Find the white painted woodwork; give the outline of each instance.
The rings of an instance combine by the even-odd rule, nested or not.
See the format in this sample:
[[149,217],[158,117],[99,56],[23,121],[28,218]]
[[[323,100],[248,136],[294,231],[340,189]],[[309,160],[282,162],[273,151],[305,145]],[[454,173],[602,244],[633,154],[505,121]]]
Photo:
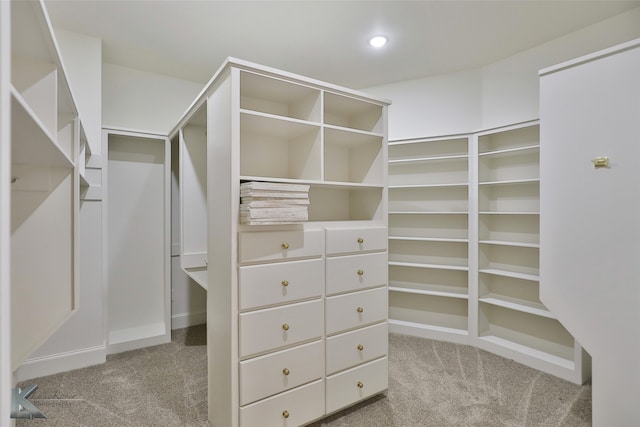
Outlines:
[[[196,185],[182,192],[182,235],[181,264],[185,272],[206,285],[209,370],[209,423],[231,427],[261,425],[304,425],[327,414],[325,409],[327,369],[325,362],[327,330],[354,330],[374,324],[386,327],[387,309],[387,241],[386,136],[387,102],[337,86],[231,58],[222,66],[169,136],[191,152],[181,156],[181,185]],[[239,224],[240,181],[253,181],[309,184],[309,221],[293,224],[254,226]],[[365,394],[356,394],[340,400],[345,408],[386,389],[386,370],[377,372],[379,385]],[[340,312],[339,299],[332,310],[328,291],[346,303],[363,305],[367,311],[358,320],[357,305],[352,307],[356,317]],[[381,334],[375,356],[349,361],[350,367],[386,355],[387,334]],[[347,277],[347,265],[355,261],[364,272]],[[285,361],[290,374],[283,375]],[[206,248],[202,246],[203,234],[207,239]],[[334,322],[349,326],[334,327]]]
[[239,233],[238,241],[239,263],[282,260],[321,256],[323,252],[323,234],[322,230],[312,230],[301,232],[294,230],[290,231],[275,231],[243,232]]
[[263,265],[253,265],[239,267],[239,309],[244,310],[257,308],[270,305],[275,305],[313,298],[318,298],[323,294],[324,284],[324,273],[323,263],[321,259],[294,261],[289,262]]
[[314,382],[255,403],[250,405],[245,406],[240,409],[240,425],[245,426],[272,425],[298,426],[307,424],[311,421],[320,417],[325,413],[324,388],[324,380],[319,380]]
[[[318,379],[322,378],[324,374],[324,350],[322,341],[318,340],[313,342],[240,362],[239,369],[240,393],[240,404],[245,405]],[[260,377],[260,381],[255,380]]]
[[339,293],[356,291],[368,288],[383,286],[388,283],[388,257],[386,252],[378,253],[327,258],[326,263],[326,294],[329,295]]
[[361,291],[337,296],[327,297],[326,302],[326,333],[331,334],[366,325],[385,320],[388,312],[388,292],[385,286],[377,289]]
[[336,228],[330,226],[326,228],[326,251],[328,255],[334,255],[348,253],[356,253],[368,251],[386,250],[387,246],[387,231],[386,227],[382,227],[362,229]]
[[326,394],[327,396],[326,409],[328,413],[334,412],[348,405],[374,395],[388,388],[388,359],[385,357],[334,375],[327,378],[327,386]]
[[318,299],[313,301],[293,304],[285,306],[254,311],[240,314],[239,323],[239,356],[242,358],[309,340],[319,338],[323,335],[323,321],[324,315],[322,301]]
[[326,338],[326,372],[330,375],[335,373],[384,356],[388,354],[388,327],[386,322]]
[[[584,346],[593,358],[593,426],[634,425],[640,423],[636,397],[640,392],[640,372],[637,361],[640,356],[640,342],[637,338],[640,319],[638,283],[640,279],[640,246],[638,181],[640,176],[637,160],[640,156],[640,114],[638,77],[640,73],[640,40],[636,40],[565,63],[541,71],[541,239],[541,299],[567,328]],[[608,155],[609,167],[595,168],[592,159]]]
[[108,351],[112,353],[170,341],[171,320],[170,315],[170,254],[169,249],[170,149],[168,140],[161,136],[114,130],[104,130],[104,151],[108,157],[106,169],[107,198],[105,220],[106,267],[107,271],[106,291],[107,295],[106,306],[108,334]]
[[[11,135],[2,144],[10,143],[11,172],[9,178],[12,182],[10,201],[2,204],[11,214],[10,244],[11,322],[11,370],[17,369],[24,360],[62,325],[78,307],[78,228],[80,185],[79,171],[81,162],[79,156],[82,128],[61,61],[57,44],[43,2],[11,2],[10,22],[4,31],[10,31],[11,37],[3,35],[3,40],[10,40],[11,60],[2,60],[3,64],[11,63],[11,83],[3,88],[3,108],[11,106],[11,122],[2,125]],[[7,69],[3,67],[3,79],[7,77]]]
[[474,345],[577,383],[583,383],[589,376],[589,361],[578,344],[540,299],[540,196],[540,148],[539,125],[534,121],[462,135],[394,141],[389,146],[390,201],[389,240],[390,331]]

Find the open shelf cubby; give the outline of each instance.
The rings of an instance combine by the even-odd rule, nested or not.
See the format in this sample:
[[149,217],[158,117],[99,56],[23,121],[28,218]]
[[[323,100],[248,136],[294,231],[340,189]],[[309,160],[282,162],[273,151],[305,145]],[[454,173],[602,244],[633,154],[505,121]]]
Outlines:
[[487,153],[479,156],[478,166],[479,182],[496,182],[512,180],[516,180],[539,179],[539,146],[511,150],[498,153]]
[[240,163],[241,175],[308,180],[320,180],[322,176],[321,165],[321,137],[320,126],[302,122],[278,119],[254,114],[244,113],[240,119]]
[[458,157],[456,158],[443,158],[437,161],[432,160],[426,161],[389,163],[389,186],[414,185],[445,184],[460,183],[468,183],[468,157]]
[[355,220],[383,220],[383,201],[382,197],[383,187],[360,187],[338,186],[312,185],[309,192],[309,197],[310,203],[308,209],[308,215],[309,221],[332,221]]
[[480,213],[487,212],[497,212],[495,213],[508,212],[536,213],[540,211],[539,195],[539,181],[531,182],[524,182],[508,183],[496,185],[480,185],[478,193],[478,204]]
[[468,186],[460,186],[451,187],[447,186],[441,187],[423,187],[389,188],[389,211],[395,211],[428,212],[468,212],[469,207],[468,194]]
[[383,113],[384,110],[382,105],[377,105],[373,103],[343,95],[325,91],[324,94],[324,123],[327,125],[381,134],[383,130],[383,125],[386,118]]
[[390,324],[401,322],[405,324],[409,323],[418,328],[434,328],[454,333],[467,334],[468,322],[468,300],[461,298],[453,298],[431,295],[425,295],[389,290],[389,312]]
[[389,261],[414,264],[435,265],[442,266],[442,268],[453,267],[468,267],[468,244],[465,242],[440,242],[411,240],[403,241],[391,240],[389,243]]
[[461,159],[468,158],[468,137],[463,138],[428,140],[421,139],[396,141],[389,143],[389,164],[411,162],[433,161],[445,159]]
[[540,133],[538,125],[529,125],[507,130],[492,131],[481,134],[478,138],[478,147],[479,155],[490,153],[495,153],[528,147],[535,147],[539,146],[540,140]]
[[540,227],[539,214],[521,215],[499,214],[494,214],[490,215],[480,215],[478,226],[479,242],[495,242],[518,243],[530,244],[535,246],[539,246],[539,237]]
[[497,344],[508,347],[514,350],[525,352],[544,353],[541,357],[547,361],[569,367],[573,366],[574,350],[574,339],[557,320],[507,308],[481,302],[479,308],[479,339],[487,339]]
[[539,298],[539,286],[537,281],[527,280],[519,278],[502,276],[479,272],[478,292],[480,300],[486,299],[503,301],[516,306],[522,306],[522,310],[533,309],[540,314],[550,317],[550,314],[541,302]]
[[449,215],[445,214],[437,215],[415,214],[391,214],[389,217],[389,237],[396,237],[437,238],[464,239],[468,240],[468,219],[467,215]]
[[537,248],[514,246],[509,246],[485,244],[481,243],[479,246],[479,257],[478,261],[480,270],[493,270],[509,272],[535,276],[539,275],[539,249]]
[[441,269],[426,268],[409,265],[397,265],[391,264],[389,267],[389,285],[392,289],[410,292],[462,298],[468,298],[468,272],[464,271]]
[[254,73],[249,71],[240,71],[240,109],[247,110],[318,123],[321,121],[321,91],[317,89],[276,78]]
[[383,154],[383,136],[362,132],[355,132],[332,128],[324,128],[324,180],[329,181],[382,185],[385,165],[382,158]]

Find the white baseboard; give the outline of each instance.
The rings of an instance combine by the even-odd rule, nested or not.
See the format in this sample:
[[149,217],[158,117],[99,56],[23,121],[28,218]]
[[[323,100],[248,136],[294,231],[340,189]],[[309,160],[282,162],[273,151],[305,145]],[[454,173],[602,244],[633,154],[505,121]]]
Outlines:
[[173,315],[171,321],[171,330],[180,329],[206,323],[206,311],[201,312],[191,313],[184,313]]
[[55,374],[99,364],[105,363],[106,359],[106,347],[102,345],[95,347],[89,348],[26,360],[16,371],[16,377],[17,381],[23,381],[31,379]]

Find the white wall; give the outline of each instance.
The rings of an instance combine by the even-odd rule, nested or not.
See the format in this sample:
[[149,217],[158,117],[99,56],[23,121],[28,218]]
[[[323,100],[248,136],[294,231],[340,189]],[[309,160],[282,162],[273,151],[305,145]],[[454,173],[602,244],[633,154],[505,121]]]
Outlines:
[[480,127],[481,89],[481,73],[477,70],[463,72],[427,78],[364,89],[365,92],[392,100],[392,104],[389,110],[389,140],[403,139],[427,135],[444,135],[470,132]]
[[539,84],[538,71],[542,68],[592,52],[640,37],[640,7],[627,12],[479,69],[368,88],[361,90],[392,100],[389,110],[389,140],[455,134],[491,128],[539,118]]
[[146,72],[111,64],[104,64],[103,71],[103,127],[125,129],[166,135],[177,122],[202,89],[205,84],[186,81],[167,76]]
[[489,128],[539,118],[539,80],[538,71],[543,68],[640,37],[640,7],[614,17],[508,58],[482,68],[482,128]]

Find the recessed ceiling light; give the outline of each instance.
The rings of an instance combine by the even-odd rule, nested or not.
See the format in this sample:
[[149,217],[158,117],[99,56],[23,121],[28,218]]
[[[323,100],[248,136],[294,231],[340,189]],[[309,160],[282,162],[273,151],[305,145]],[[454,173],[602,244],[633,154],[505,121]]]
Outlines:
[[374,47],[378,48],[384,46],[387,42],[388,40],[386,36],[374,36],[369,40],[369,44]]

